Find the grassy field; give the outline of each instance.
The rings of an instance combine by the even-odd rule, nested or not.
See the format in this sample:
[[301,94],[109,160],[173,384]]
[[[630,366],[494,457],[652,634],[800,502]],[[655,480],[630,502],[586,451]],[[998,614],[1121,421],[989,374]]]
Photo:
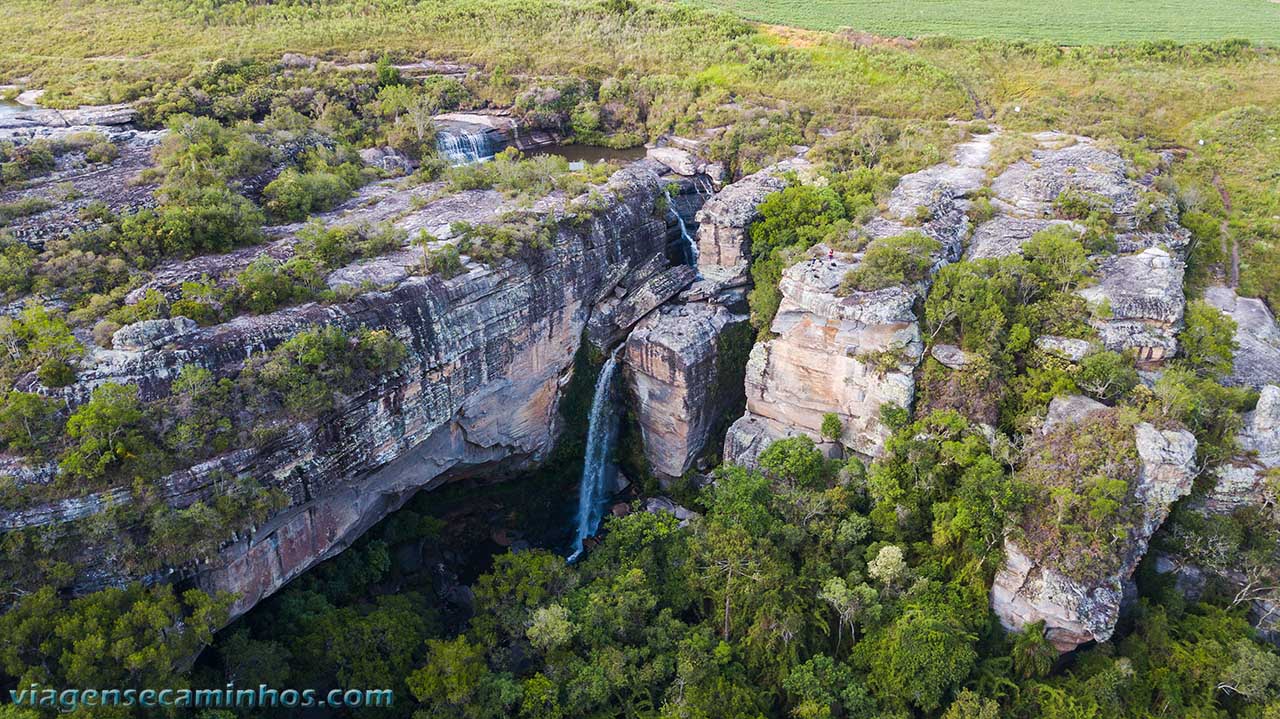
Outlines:
[[1203,42],[1232,38],[1240,38],[1280,46],[1280,2],[1273,0],[1062,0],[1053,3],[1014,0],[696,0],[702,4],[732,11],[752,20],[829,31],[848,28],[880,35],[913,37],[940,35],[964,39],[1041,40],[1066,45],[1097,45],[1159,40]]

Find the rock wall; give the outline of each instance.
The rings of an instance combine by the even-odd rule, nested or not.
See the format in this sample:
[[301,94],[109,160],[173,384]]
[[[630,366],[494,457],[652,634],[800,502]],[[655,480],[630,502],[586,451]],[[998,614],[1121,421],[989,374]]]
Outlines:
[[661,479],[677,478],[693,467],[699,456],[716,439],[713,435],[726,411],[730,410],[741,391],[725,385],[724,378],[737,374],[732,366],[734,348],[727,345],[749,330],[747,315],[736,314],[725,307],[705,302],[669,305],[643,319],[628,336],[623,361],[632,407],[640,425],[648,467]]
[[[1123,557],[1117,570],[1095,581],[1084,581],[1071,577],[1060,567],[1039,563],[1007,536],[1004,543],[1006,562],[996,575],[991,592],[992,608],[1005,628],[1015,632],[1032,623],[1044,620],[1047,638],[1063,653],[1089,641],[1106,641],[1113,633],[1124,595],[1124,586],[1145,554],[1152,535],[1166,519],[1173,503],[1190,492],[1195,473],[1196,440],[1186,430],[1160,430],[1146,422],[1136,425],[1134,439],[1141,465],[1132,493],[1139,509],[1137,522],[1128,528],[1128,538],[1113,549]],[[1056,398],[1051,404],[1043,432],[1071,432],[1072,426],[1095,412],[1106,410],[1105,406],[1082,396]]]
[[[568,382],[581,337],[599,300],[644,284],[627,281],[632,272],[647,268],[662,250],[668,226],[657,210],[663,167],[642,161],[616,173],[602,193],[613,203],[586,221],[562,222],[552,248],[489,268],[468,262],[467,273],[450,279],[401,273],[391,286],[333,306],[304,305],[174,336],[160,350],[101,350],[66,396],[73,403],[87,396],[92,386],[105,381],[140,383],[145,398],[163,397],[178,367],[193,362],[225,375],[237,371],[247,356],[267,350],[315,323],[388,330],[409,350],[402,369],[343,402],[338,411],[317,421],[289,423],[282,435],[260,447],[241,449],[169,476],[160,483],[160,495],[177,508],[218,492],[226,476],[250,475],[287,493],[289,506],[186,572],[201,588],[239,593],[233,616],[243,612],[312,565],[335,554],[415,492],[461,478],[515,472],[538,463],[550,451],[560,429],[557,409],[560,389]],[[0,514],[0,528],[13,529],[60,522],[93,514],[112,501],[129,502],[129,489],[121,489]],[[83,547],[79,588],[86,589],[132,579],[112,563],[110,547]],[[411,263],[413,253],[379,258],[360,267]],[[569,205],[563,202],[543,209],[559,216]],[[399,220],[433,225],[431,217]],[[28,477],[46,476],[32,468]]]
[[[881,422],[881,408],[886,405],[910,408],[916,391],[914,373],[925,347],[914,307],[928,285],[891,287],[873,292],[840,293],[842,279],[862,261],[862,253],[835,252],[822,245],[812,250],[809,258],[785,270],[780,285],[782,300],[770,329],[773,338],[754,346],[746,367],[747,412],[731,426],[725,441],[724,460],[749,465],[771,441],[803,432],[820,442],[823,416],[833,412],[843,424],[839,444],[862,455],[877,456],[891,431]],[[981,166],[989,159],[994,135],[984,135],[957,146],[953,160],[904,177],[889,198],[887,215],[871,220],[863,230],[871,241],[919,231],[938,241],[942,248],[935,258],[935,269],[959,258],[969,227],[966,196],[979,188],[985,176]],[[928,219],[917,228],[904,223],[921,215],[922,208]]]

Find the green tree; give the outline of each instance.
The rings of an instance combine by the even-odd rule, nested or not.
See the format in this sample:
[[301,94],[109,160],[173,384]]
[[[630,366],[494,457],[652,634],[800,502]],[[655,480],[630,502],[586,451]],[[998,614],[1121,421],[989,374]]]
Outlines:
[[1048,640],[1045,633],[1045,622],[1041,620],[1024,627],[1022,631],[1015,633],[1011,655],[1014,669],[1025,679],[1032,679],[1046,676],[1051,670],[1058,657],[1058,652]]
[[1177,336],[1184,363],[1191,369],[1209,378],[1218,379],[1230,373],[1234,364],[1234,353],[1237,347],[1235,336],[1237,327],[1235,321],[1205,301],[1197,300],[1188,304],[1184,317],[1185,327]]
[[94,389],[90,400],[75,411],[67,420],[66,431],[71,443],[59,462],[60,469],[69,477],[96,482],[112,474],[152,476],[162,471],[157,450],[150,437],[144,411],[139,399],[137,386],[105,383]]
[[60,414],[60,402],[36,394],[11,390],[0,403],[0,445],[21,454],[40,455],[57,442],[63,426]]
[[937,710],[948,692],[960,685],[973,669],[977,656],[973,646],[975,639],[944,605],[908,609],[874,640],[864,641],[870,664],[869,680],[877,695],[928,712]]

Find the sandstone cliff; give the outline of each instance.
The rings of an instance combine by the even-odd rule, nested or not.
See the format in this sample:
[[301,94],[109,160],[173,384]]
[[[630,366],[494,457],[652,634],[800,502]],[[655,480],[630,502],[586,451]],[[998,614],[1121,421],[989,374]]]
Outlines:
[[[831,252],[819,245],[810,258],[785,270],[781,283],[781,304],[770,329],[774,338],[757,344],[751,353],[746,372],[747,412],[730,429],[725,441],[725,460],[750,465],[771,441],[803,432],[818,441],[824,415],[834,413],[843,425],[839,444],[863,455],[876,456],[890,433],[881,420],[881,408],[886,404],[909,409],[914,399],[914,372],[925,350],[914,306],[928,286],[897,286],[871,292],[839,293],[841,280],[862,261],[862,253]],[[981,187],[994,136],[984,134],[957,146],[953,160],[904,177],[889,198],[887,215],[872,220],[863,230],[872,241],[919,230],[941,244],[934,269],[959,258],[969,227],[966,196]],[[923,214],[928,218],[918,229],[904,223]]]
[[[352,282],[376,276],[378,288],[334,305],[307,304],[206,328],[176,327],[134,332],[145,339],[94,352],[76,384],[62,393],[72,405],[85,399],[93,386],[108,381],[139,384],[144,398],[162,397],[180,365],[195,363],[224,376],[238,371],[248,356],[268,350],[315,323],[387,330],[406,345],[407,357],[399,370],[343,401],[337,411],[318,420],[292,423],[265,445],[240,449],[165,477],[158,490],[162,501],[179,508],[219,492],[227,477],[250,475],[286,493],[289,505],[261,526],[250,529],[197,566],[182,568],[201,588],[238,592],[237,615],[312,565],[336,553],[415,492],[466,476],[507,474],[534,465],[549,453],[560,429],[557,406],[586,326],[603,298],[621,299],[645,286],[645,305],[654,304],[651,287],[631,275],[660,272],[668,221],[658,212],[665,167],[644,161],[617,172],[600,194],[610,201],[587,218],[566,219],[579,201],[555,196],[539,204],[535,211],[560,219],[552,247],[488,266],[467,262],[465,273],[450,279],[410,273],[420,254],[410,248],[337,271]],[[464,211],[473,222],[499,216],[502,202],[486,192],[416,206],[404,193],[377,186],[365,192],[388,200],[377,204],[399,227],[425,229],[446,237],[449,222]],[[91,516],[111,504],[130,502],[130,489],[121,489],[0,513],[0,527],[7,530],[62,522],[62,531],[77,532],[76,519]],[[293,239],[287,227],[276,243],[218,258],[202,258],[158,272],[153,286],[167,290],[193,274],[245,264],[262,251],[288,255]],[[112,563],[113,549],[85,538],[76,561],[81,569],[77,583],[82,590],[129,579]],[[51,472],[27,467],[19,481],[48,481]],[[644,316],[637,310],[622,321],[631,324]]]

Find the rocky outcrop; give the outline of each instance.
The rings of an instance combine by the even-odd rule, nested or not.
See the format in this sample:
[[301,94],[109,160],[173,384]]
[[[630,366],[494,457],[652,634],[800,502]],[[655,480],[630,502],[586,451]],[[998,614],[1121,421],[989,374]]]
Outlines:
[[87,133],[99,134],[117,148],[118,156],[110,162],[94,163],[88,161],[83,148],[61,152],[55,159],[56,166],[51,173],[33,178],[20,186],[0,192],[0,204],[36,199],[45,200],[49,207],[37,213],[12,220],[3,230],[11,236],[39,249],[46,241],[95,227],[100,223],[82,213],[100,204],[119,216],[156,204],[152,192],[156,185],[140,181],[140,173],[152,165],[152,154],[163,138],[164,131],[139,131],[114,126],[78,125],[72,127],[27,127],[8,130],[0,129],[0,140],[23,144],[39,139],[60,143],[73,137],[82,138]]
[[818,247],[820,258],[804,261],[786,270],[781,281],[782,301],[771,329],[777,337],[752,348],[746,371],[747,414],[733,425],[726,440],[725,460],[751,465],[768,440],[803,432],[818,440],[824,415],[834,412],[844,425],[840,442],[857,452],[875,456],[890,433],[880,420],[880,408],[886,403],[901,407],[911,406],[914,389],[912,373],[924,350],[913,308],[915,293],[904,286],[841,297],[836,292],[844,276],[857,264],[851,255],[840,253],[828,260],[824,247]]
[[[318,420],[282,422],[271,440],[172,474],[158,483],[156,494],[177,508],[224,491],[227,477],[250,476],[285,493],[289,505],[262,525],[234,538],[215,555],[184,571],[201,588],[237,592],[233,614],[241,613],[314,564],[341,551],[360,534],[421,489],[480,474],[490,476],[527,469],[547,456],[560,430],[557,410],[561,390],[570,378],[575,353],[596,303],[663,249],[667,223],[658,212],[662,169],[642,161],[616,173],[602,193],[613,202],[589,218],[560,224],[551,248],[488,267],[469,262],[467,272],[452,278],[412,275],[391,286],[335,305],[308,304],[171,337],[162,349],[102,351],[65,396],[71,402],[83,401],[92,385],[107,381],[140,383],[144,398],[161,397],[179,366],[196,363],[224,376],[238,371],[246,357],[271,349],[303,329],[320,323],[354,330],[362,326],[387,331],[404,343],[408,353],[400,369],[343,401],[337,411]],[[15,529],[87,516],[110,504],[130,501],[128,487],[81,498],[0,513],[0,528]],[[81,588],[129,580],[103,550],[87,539],[75,561]]]
[[[1135,505],[1132,524],[1124,527],[1125,538],[1106,551],[1120,554],[1113,570],[1100,577],[1083,578],[1067,568],[1037,561],[1032,553],[1010,536],[1004,542],[1006,561],[994,579],[991,594],[992,607],[1004,627],[1014,632],[1036,621],[1045,621],[1046,637],[1061,651],[1069,651],[1089,641],[1104,641],[1112,636],[1124,595],[1124,586],[1145,554],[1152,535],[1167,518],[1172,503],[1189,493],[1195,473],[1196,440],[1186,430],[1161,430],[1145,422],[1135,425],[1133,438],[1140,461],[1137,477],[1130,489],[1129,501]],[[1106,407],[1081,396],[1054,399],[1042,433],[1071,433],[1075,425],[1096,413],[1108,411]]]
[[735,361],[733,343],[749,342],[751,334],[746,317],[715,304],[700,302],[666,306],[640,322],[628,337],[623,360],[632,407],[642,433],[645,454],[650,470],[662,479],[681,477],[713,441],[713,435],[726,413],[741,396],[741,390],[729,384],[730,378],[740,380],[740,367],[729,366]]
[[1269,385],[1262,388],[1256,408],[1243,416],[1243,426],[1236,437],[1240,453],[1217,470],[1216,484],[1204,499],[1203,507],[1209,512],[1228,513],[1245,506],[1263,506],[1278,501],[1273,493],[1277,490],[1266,486],[1267,473],[1280,467],[1280,386]]
[[749,226],[759,215],[758,207],[768,196],[785,188],[788,182],[782,176],[787,172],[808,166],[807,160],[795,159],[782,162],[743,178],[727,186],[704,204],[696,216],[697,224],[698,270],[702,277],[721,288],[744,286],[749,282],[750,250]]
[[1077,233],[1084,230],[1066,221],[1032,217],[1021,217],[1009,215],[1000,215],[981,224],[976,228],[965,255],[968,260],[999,258],[1018,254],[1022,246],[1037,233],[1058,226],[1073,228]]
[[1224,286],[1213,286],[1205,291],[1205,300],[1236,322],[1234,365],[1231,373],[1224,381],[1231,385],[1252,387],[1258,390],[1268,384],[1280,384],[1280,329],[1265,302],[1259,299],[1238,297],[1232,289]]
[[1034,346],[1047,353],[1077,363],[1084,359],[1093,350],[1093,344],[1085,340],[1049,335],[1043,335],[1036,338]]
[[626,336],[628,330],[640,320],[685,288],[696,278],[696,269],[687,265],[670,266],[665,256],[660,253],[616,285],[613,291],[599,303],[588,324],[588,338],[596,348],[602,351],[617,344]]
[[0,131],[9,130],[27,130],[37,128],[71,128],[91,126],[121,126],[133,123],[138,113],[128,104],[116,104],[97,106],[83,106],[73,109],[32,108],[26,111],[0,116]]
[[1135,254],[1106,257],[1099,262],[1097,283],[1078,292],[1094,308],[1091,323],[1098,331],[1107,349],[1118,351],[1134,349],[1140,362],[1156,362],[1172,356],[1177,350],[1176,334],[1181,328],[1186,299],[1182,288],[1185,262],[1164,248],[1151,247]]
[[1130,179],[1128,162],[1120,155],[1087,138],[1043,132],[1033,137],[1041,143],[1028,160],[1017,161],[995,177],[991,185],[997,216],[978,226],[966,252],[967,259],[998,258],[1016,254],[1037,232],[1063,226],[1078,234],[1085,230],[1082,226],[1056,218],[1057,202],[1066,191],[1108,218],[1115,233],[1115,253],[1094,256],[1096,281],[1078,292],[1094,307],[1090,322],[1108,350],[1134,350],[1140,362],[1157,363],[1177,352],[1176,334],[1181,327],[1185,302],[1183,294],[1184,254],[1191,234],[1176,223],[1177,209],[1169,198],[1148,188],[1151,178]]
[[[803,433],[820,442],[823,417],[834,413],[843,427],[838,442],[846,448],[867,456],[877,456],[891,432],[880,417],[885,405],[909,408],[914,400],[914,372],[924,353],[924,344],[914,306],[928,285],[896,286],[870,292],[840,290],[843,278],[862,261],[862,253],[833,252],[821,244],[812,250],[809,258],[785,270],[780,284],[781,302],[770,329],[774,337],[753,347],[746,370],[747,413],[731,426],[725,441],[725,460],[750,466],[770,441]],[[904,177],[891,197],[888,215],[871,220],[862,231],[873,241],[919,231],[940,243],[933,269],[959,258],[969,228],[966,195],[980,187],[993,136],[984,134],[958,146],[952,163],[938,165]],[[919,227],[906,224],[906,219],[925,218]]]

